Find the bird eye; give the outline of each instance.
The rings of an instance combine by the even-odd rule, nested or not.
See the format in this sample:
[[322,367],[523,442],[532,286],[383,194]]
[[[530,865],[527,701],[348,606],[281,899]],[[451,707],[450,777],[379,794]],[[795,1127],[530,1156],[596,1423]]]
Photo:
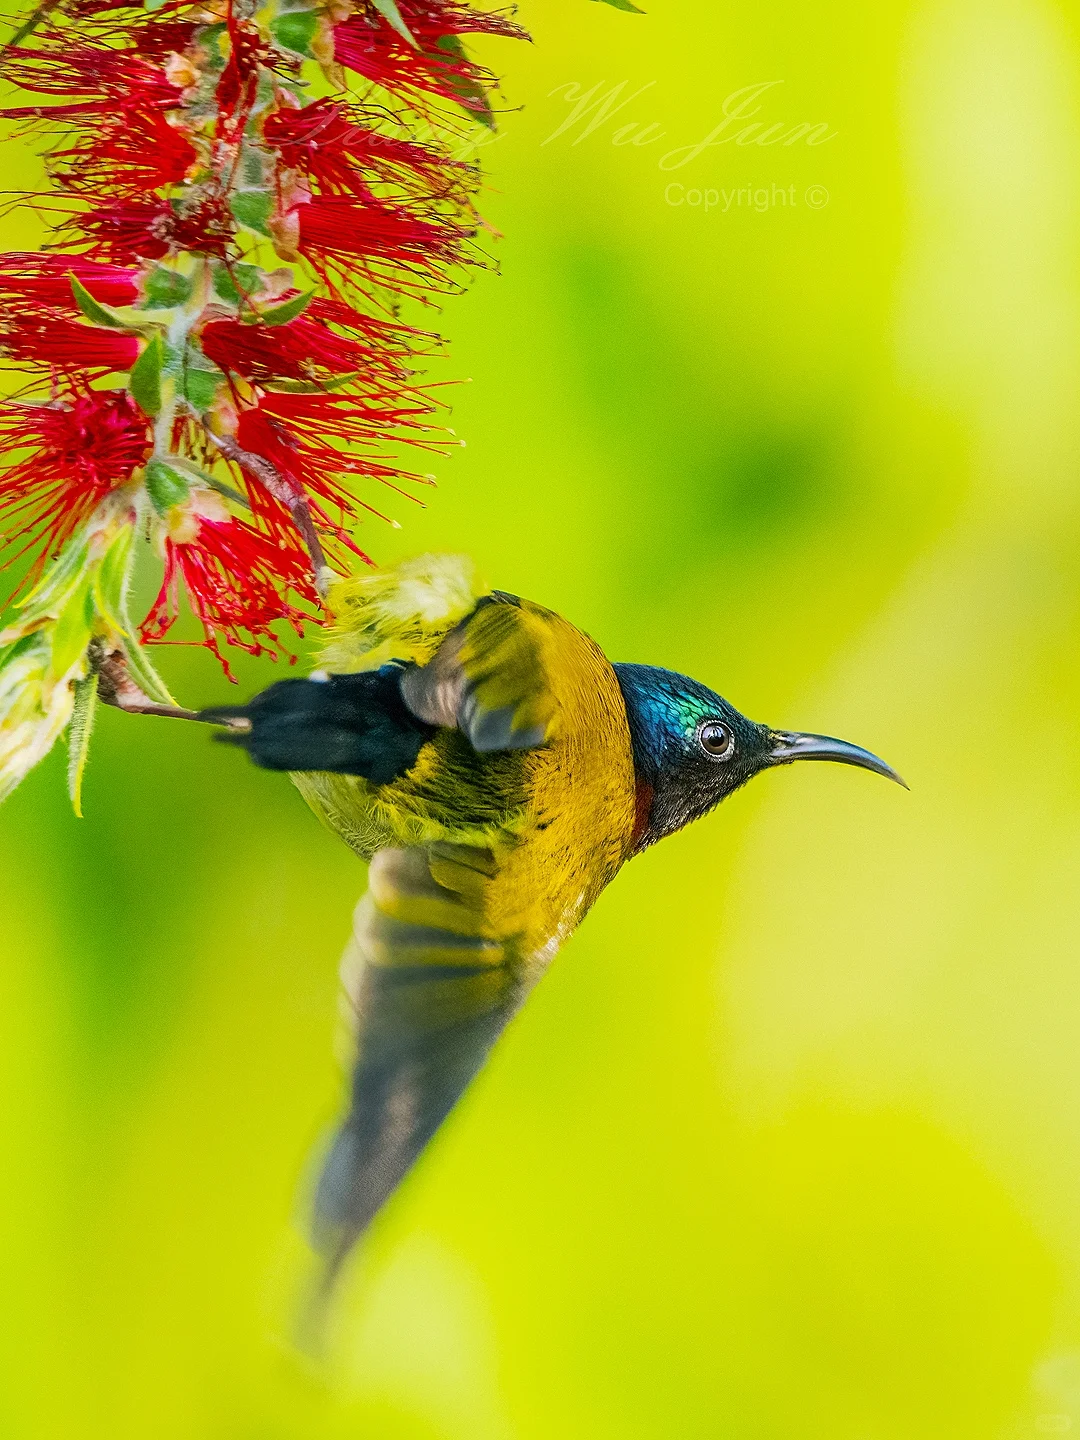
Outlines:
[[708,721],[701,724],[698,730],[697,738],[700,746],[710,758],[718,760],[728,760],[734,752],[734,736],[728,726],[718,721]]

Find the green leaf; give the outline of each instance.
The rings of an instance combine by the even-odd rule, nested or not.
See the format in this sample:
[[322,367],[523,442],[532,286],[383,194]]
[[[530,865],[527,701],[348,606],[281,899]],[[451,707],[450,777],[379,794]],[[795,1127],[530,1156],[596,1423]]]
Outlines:
[[318,394],[330,392],[344,387],[359,377],[363,372],[356,371],[329,378],[321,382],[282,380],[273,382],[268,388],[275,392],[294,394]]
[[174,378],[179,375],[183,367],[185,359],[185,348],[183,343],[179,346],[171,343],[162,335],[162,378],[169,377]]
[[230,485],[205,471],[185,457],[173,455],[171,459],[174,463],[231,502],[249,511],[251,507],[250,501],[239,491]]
[[95,300],[73,273],[69,277],[73,297],[82,314],[95,325],[111,328],[124,328],[123,323],[112,309]]
[[227,267],[224,263],[218,262],[213,266],[213,287],[216,295],[224,301],[235,304],[255,293],[261,286],[263,279],[263,273],[257,266],[236,262]]
[[204,414],[213,405],[224,377],[220,370],[188,367],[181,374],[181,393],[197,413]]
[[125,600],[132,556],[133,525],[124,525],[111,543],[95,573],[93,584],[93,596],[97,610],[112,628],[124,634],[129,634],[126,625]]
[[164,344],[159,334],[150,339],[132,367],[129,378],[129,389],[136,402],[145,413],[152,418],[157,416],[161,409],[162,401],[161,386],[165,357]]
[[259,234],[270,237],[269,221],[273,211],[273,197],[268,190],[250,190],[235,192],[230,201],[230,208],[233,216],[239,224]]
[[628,0],[604,0],[604,2],[620,10],[633,13],[642,14],[647,13]]
[[94,619],[94,609],[91,576],[87,575],[79,586],[75,589],[60,613],[52,633],[52,653],[50,663],[50,678],[55,681],[60,680],[85,652],[91,639]]
[[241,150],[239,189],[264,189],[273,174],[273,164],[266,152],[253,144],[245,143]]
[[37,7],[10,38],[0,49],[0,53],[21,44],[24,39],[31,35],[56,7],[60,0],[46,0]]
[[172,319],[168,311],[135,310],[130,307],[111,307],[95,300],[73,274],[69,278],[74,298],[82,314],[94,324],[103,327],[127,329],[147,333]]
[[149,13],[153,13],[163,8],[167,0],[143,0],[144,9]]
[[155,457],[148,462],[145,473],[145,485],[154,508],[158,514],[163,516],[174,506],[187,500],[190,493],[190,486],[188,480],[170,465]]
[[192,279],[175,271],[158,266],[150,273],[144,284],[146,308],[161,308],[166,309],[186,303],[191,297],[193,286]]
[[40,633],[36,631],[31,631],[0,650],[0,670],[17,659],[40,642]]
[[[486,91],[481,84],[465,75],[451,74],[446,77],[448,85],[471,118],[494,132],[496,125]],[[468,57],[461,41],[457,35],[445,35],[438,38],[435,43],[436,52],[441,52],[457,62],[467,61]]]
[[74,685],[74,705],[68,733],[68,764],[67,775],[69,796],[76,816],[82,819],[81,796],[83,778],[96,709],[99,676],[96,671],[92,671],[89,675]]
[[408,28],[394,0],[374,0],[375,7],[395,30],[410,44],[416,49],[420,48],[416,40]]
[[315,295],[316,291],[312,289],[285,302],[262,309],[255,314],[245,313],[242,318],[244,323],[253,324],[261,322],[271,326],[278,326],[289,322],[298,317],[307,309]]
[[80,573],[84,567],[88,551],[88,542],[84,539],[79,543],[71,543],[62,552],[56,563],[44,573],[36,585],[17,605],[17,609],[30,609],[38,602],[45,602],[48,598],[55,604],[62,595],[66,595],[77,582]]
[[276,42],[284,48],[308,58],[313,58],[312,44],[319,30],[321,15],[321,11],[308,9],[288,12],[278,15],[270,24],[269,29]]

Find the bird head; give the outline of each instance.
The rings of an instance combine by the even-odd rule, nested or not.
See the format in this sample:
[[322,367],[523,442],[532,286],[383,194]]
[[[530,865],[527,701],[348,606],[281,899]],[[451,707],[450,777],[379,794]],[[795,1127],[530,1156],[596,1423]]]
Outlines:
[[625,703],[631,736],[639,799],[637,851],[642,849],[700,817],[761,771],[798,760],[828,760],[862,767],[905,785],[900,776],[876,755],[854,744],[822,735],[776,730],[749,720],[718,694],[686,676],[660,668],[634,664],[614,665]]

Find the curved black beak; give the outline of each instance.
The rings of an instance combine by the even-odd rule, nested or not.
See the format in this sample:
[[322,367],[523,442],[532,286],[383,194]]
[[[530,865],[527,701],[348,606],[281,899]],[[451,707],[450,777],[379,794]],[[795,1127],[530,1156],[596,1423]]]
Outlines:
[[768,765],[778,765],[800,760],[815,760],[832,761],[865,768],[894,781],[907,789],[907,784],[895,770],[871,752],[846,741],[822,735],[794,732],[774,731],[772,735],[772,745]]

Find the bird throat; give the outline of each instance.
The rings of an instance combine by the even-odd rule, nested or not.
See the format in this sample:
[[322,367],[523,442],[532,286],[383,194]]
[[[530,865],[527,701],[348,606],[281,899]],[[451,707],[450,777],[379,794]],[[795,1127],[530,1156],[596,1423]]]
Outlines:
[[630,855],[635,854],[643,848],[653,804],[654,796],[654,787],[647,782],[639,779],[636,784],[634,825],[630,840]]

